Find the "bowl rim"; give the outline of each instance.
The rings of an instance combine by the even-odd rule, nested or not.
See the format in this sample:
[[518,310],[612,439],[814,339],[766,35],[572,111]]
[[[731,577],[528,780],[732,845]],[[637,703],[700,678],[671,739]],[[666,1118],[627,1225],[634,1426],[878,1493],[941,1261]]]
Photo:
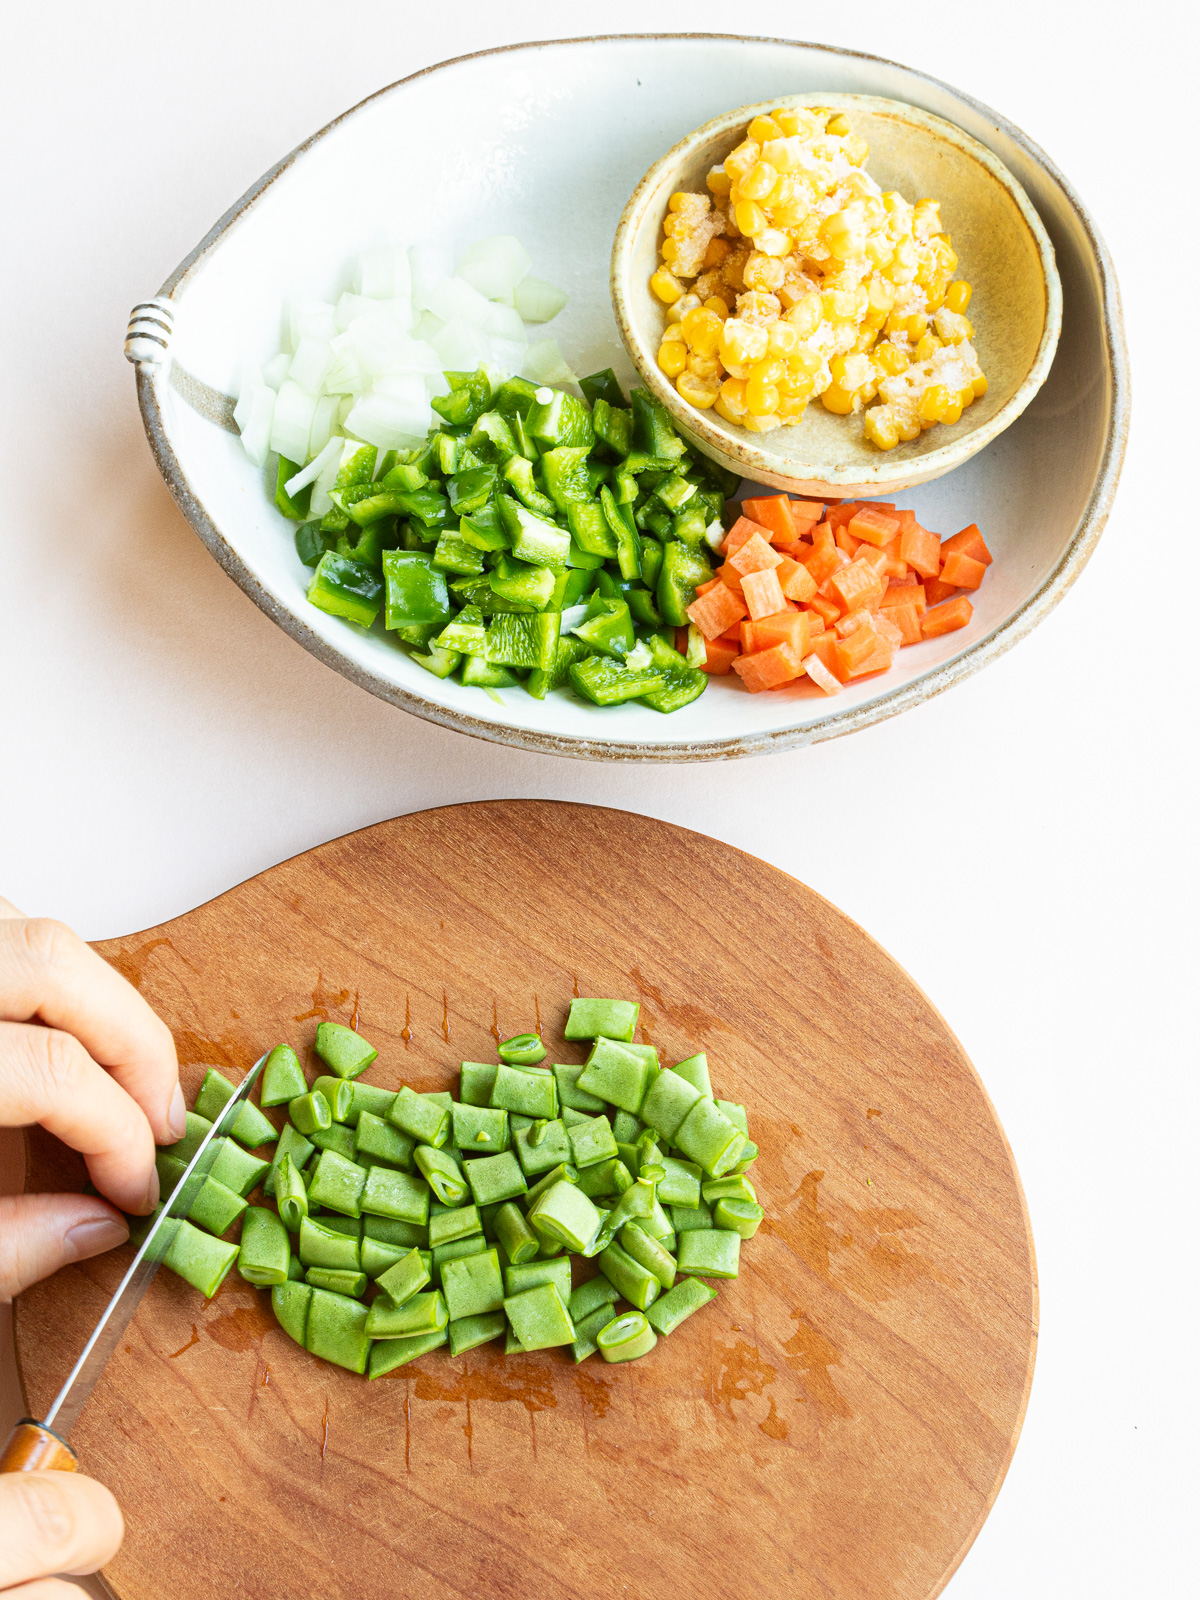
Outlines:
[[[162,283],[158,297],[173,300],[218,241],[297,158],[361,108],[407,84],[468,61],[519,52],[599,43],[704,41],[782,46],[893,68],[958,99],[1022,149],[1059,187],[1072,209],[1095,261],[1100,284],[1110,401],[1103,452],[1091,495],[1069,544],[1040,587],[1002,625],[951,660],[858,707],[839,710],[805,725],[718,739],[624,741],[512,727],[435,703],[356,665],[268,591],[215,524],[187,477],[169,439],[158,384],[169,380],[172,362],[135,367],[139,409],[155,461],[182,514],[214,558],[264,614],[314,657],[363,689],[413,715],[477,738],[534,752],[598,761],[704,762],[801,747],[848,734],[896,715],[942,693],[1003,654],[1024,637],[1060,602],[1088,562],[1110,514],[1128,440],[1130,413],[1129,369],[1119,288],[1112,259],[1100,231],[1073,185],[1043,150],[1016,125],[984,103],[936,77],[872,53],[821,43],[767,36],[708,33],[647,32],[526,41],[468,53],[426,66],[372,93],[329,122],[281,158],[233,203]],[[232,430],[230,401],[212,391],[210,417]]]
[[[850,487],[880,494],[941,476],[966,462],[1012,424],[1030,404],[1049,374],[1061,332],[1062,292],[1053,245],[1042,220],[1018,180],[992,151],[951,121],[909,103],[875,95],[818,91],[748,104],[713,117],[679,141],[644,174],[628,200],[616,227],[610,262],[610,295],[620,337],[642,380],[681,425],[707,448],[741,469],[743,476],[760,483],[787,478],[811,492]],[[822,105],[892,117],[932,133],[972,157],[1011,198],[1032,237],[1040,265],[1044,294],[1043,323],[1037,351],[1018,388],[992,417],[950,442],[921,456],[899,460],[889,452],[879,452],[871,466],[830,467],[823,463],[771,456],[749,434],[739,439],[714,426],[707,414],[691,406],[665,378],[639,328],[630,303],[634,237],[663,178],[702,145],[778,105]]]

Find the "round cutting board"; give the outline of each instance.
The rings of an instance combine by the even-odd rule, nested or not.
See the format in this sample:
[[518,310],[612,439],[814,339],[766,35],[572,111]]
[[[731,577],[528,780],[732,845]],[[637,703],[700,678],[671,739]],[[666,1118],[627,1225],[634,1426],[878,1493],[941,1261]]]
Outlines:
[[[540,1026],[555,1060],[583,1059],[560,1033],[573,994],[639,998],[642,1034],[670,1062],[704,1049],[718,1095],[745,1104],[762,1153],[752,1175],[769,1220],[743,1252],[741,1276],[640,1362],[614,1367],[552,1351],[507,1357],[493,1344],[451,1361],[443,1349],[372,1383],[308,1357],[273,1324],[267,1297],[233,1275],[209,1304],[167,1271],[158,1275],[72,1435],[84,1468],[117,1491],[127,1519],[127,1541],[105,1575],[121,1600],[204,1600],[236,1594],[258,1600],[478,1600],[743,1600],[747,1596],[926,1600],[941,1590],[981,1526],[1009,1463],[1027,1400],[1036,1335],[1036,1284],[1028,1219],[1011,1153],[980,1081],[944,1022],[906,974],[853,923],[795,880],[721,843],[641,816],[577,805],[508,801],[424,811],[351,835],[278,866],[172,923],[97,947],[172,1025],[189,1098],[210,1064],[235,1076],[279,1039],[308,1046],[321,1018],[357,1023],[381,1053],[367,1080],[426,1091],[452,1086],[461,1059],[489,1059],[498,1037]],[[126,1264],[125,1250],[69,1268],[19,1299],[17,1353],[30,1412],[42,1415]],[[33,1136],[29,1188],[82,1187],[82,1167],[54,1141]]]

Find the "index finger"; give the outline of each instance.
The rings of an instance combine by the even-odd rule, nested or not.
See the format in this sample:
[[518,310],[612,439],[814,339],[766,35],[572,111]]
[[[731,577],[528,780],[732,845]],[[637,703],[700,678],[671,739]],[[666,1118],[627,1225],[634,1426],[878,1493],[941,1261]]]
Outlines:
[[93,1060],[104,1066],[143,1110],[159,1143],[172,1143],[185,1132],[185,1108],[179,1087],[177,1058],[171,1033],[134,988],[64,924],[48,919],[29,919],[12,915],[5,901],[0,916],[0,1021],[25,1023],[36,1020],[75,1036]]

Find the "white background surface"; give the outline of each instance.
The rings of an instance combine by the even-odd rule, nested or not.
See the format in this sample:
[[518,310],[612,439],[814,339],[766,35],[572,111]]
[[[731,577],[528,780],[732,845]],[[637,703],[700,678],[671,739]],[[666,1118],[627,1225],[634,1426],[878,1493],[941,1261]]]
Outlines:
[[[1196,520],[1194,367],[1197,353],[1191,117],[1194,26],[1184,5],[1060,7],[1041,3],[859,4],[829,20],[768,0],[744,15],[698,0],[688,9],[611,0],[602,8],[207,0],[203,6],[43,4],[5,15],[0,322],[5,363],[0,441],[0,892],[93,938],[125,934],[181,913],[264,867],[341,833],[405,811],[482,797],[547,796],[639,810],[727,839],[803,879],[863,924],[933,997],[975,1061],[1010,1136],[1024,1180],[1039,1254],[1043,1332],[1027,1426],[995,1510],[947,1592],[955,1600],[1108,1600],[1195,1595],[1196,1413],[1196,716]],[[939,76],[1001,110],[1041,144],[1078,187],[1113,250],[1125,295],[1135,388],[1135,426],[1115,511],[1092,563],[1058,610],[1007,657],[940,699],[874,729],[810,750],[720,766],[643,769],[556,760],[475,742],[391,710],[320,666],[268,622],[210,560],[169,500],[145,444],[121,347],[126,317],[261,171],[317,127],[377,87],[455,53],[553,34],[737,27],[860,48]]]

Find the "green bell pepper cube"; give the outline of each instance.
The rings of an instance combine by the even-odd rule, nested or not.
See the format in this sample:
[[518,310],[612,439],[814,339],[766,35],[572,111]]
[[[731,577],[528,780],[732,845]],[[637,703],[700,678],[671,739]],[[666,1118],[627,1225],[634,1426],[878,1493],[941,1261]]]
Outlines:
[[633,412],[624,406],[610,401],[605,397],[598,397],[594,403],[592,419],[596,437],[616,455],[626,457],[632,448],[634,425]]
[[579,380],[579,386],[587,402],[594,407],[599,400],[603,400],[610,405],[625,406],[626,399],[612,368],[607,368]]
[[630,1257],[656,1277],[662,1289],[667,1291],[674,1284],[676,1275],[676,1262],[670,1253],[643,1228],[630,1221],[622,1228],[619,1237],[620,1246]]
[[398,1093],[389,1113],[389,1120],[395,1127],[418,1143],[438,1148],[445,1144],[450,1132],[450,1113],[429,1096],[420,1094],[405,1085]]
[[302,1222],[308,1213],[307,1191],[302,1173],[286,1154],[280,1164],[276,1185],[276,1203],[280,1217],[289,1233],[297,1233]]
[[609,706],[641,698],[662,686],[665,680],[662,674],[648,669],[635,669],[627,668],[604,656],[594,655],[568,669],[571,685],[583,697],[600,706]]
[[715,1225],[712,1213],[707,1205],[702,1201],[694,1208],[683,1207],[672,1203],[670,1215],[674,1230],[678,1235],[699,1229],[711,1229]]
[[[317,526],[322,536],[338,534],[349,527],[350,520],[346,513],[338,505],[333,504]],[[327,544],[327,548],[332,548],[332,545]]]
[[379,613],[383,595],[383,586],[378,576],[365,564],[328,550],[319,560],[306,593],[309,602],[326,613],[346,619],[369,628]]
[[424,1289],[431,1281],[430,1268],[421,1251],[414,1248],[377,1277],[376,1282],[396,1307],[403,1305],[414,1295]]
[[681,510],[686,503],[697,493],[696,486],[692,483],[680,472],[676,471],[655,487],[654,494],[667,510],[673,514]]
[[482,1252],[446,1261],[441,1270],[443,1293],[452,1319],[500,1310],[504,1302],[504,1285],[497,1251],[493,1248]]
[[595,438],[590,414],[584,402],[564,391],[539,388],[524,418],[526,431],[530,439],[549,446],[574,446],[590,448]]
[[311,1142],[290,1123],[284,1126],[275,1148],[274,1161],[269,1172],[263,1180],[264,1194],[271,1196],[275,1194],[277,1175],[284,1157],[289,1156],[297,1170],[301,1170],[311,1157],[315,1148]]
[[572,504],[567,509],[567,520],[572,538],[581,550],[604,559],[616,558],[618,548],[616,535],[610,527],[602,507],[593,500],[585,504]]
[[370,1349],[368,1378],[373,1379],[385,1376],[405,1364],[439,1348],[448,1342],[448,1324],[446,1328],[405,1338],[382,1339],[374,1342]]
[[609,599],[596,594],[589,600],[589,616],[571,631],[592,651],[597,651],[620,662],[635,646],[635,637],[632,619],[628,605],[622,600]]
[[[512,1143],[519,1162],[527,1178],[535,1178],[559,1165],[571,1162],[571,1148],[566,1128],[560,1119],[529,1119],[514,1113],[510,1118]],[[540,1136],[534,1132],[542,1124]]]
[[520,1210],[511,1200],[500,1205],[494,1217],[494,1227],[496,1236],[508,1261],[514,1265],[529,1261],[537,1254],[539,1241]]
[[547,1069],[536,1068],[528,1070],[502,1063],[498,1066],[491,1094],[490,1103],[492,1108],[517,1113],[530,1118],[554,1118],[557,1112],[557,1090],[553,1074]]
[[382,1296],[373,1301],[366,1322],[366,1331],[370,1337],[396,1338],[437,1331],[445,1328],[449,1319],[445,1298],[440,1290],[415,1293],[400,1306]]
[[[557,1086],[559,1105],[579,1111],[595,1114],[604,1110],[605,1103],[596,1096],[581,1090],[578,1086],[578,1079],[584,1068],[582,1064],[555,1063],[552,1068]],[[581,1037],[595,1037],[595,1035],[584,1035]],[[567,1034],[568,1038],[578,1036]]]
[[575,1336],[575,1328],[558,1288],[552,1283],[545,1283],[514,1296],[506,1297],[503,1303],[504,1311],[523,1350],[529,1351],[573,1343]]
[[688,547],[699,549],[707,547],[707,535],[710,518],[706,517],[706,507],[692,502],[672,518],[670,528],[671,536]]
[[713,1217],[717,1228],[729,1230],[746,1239],[754,1237],[765,1216],[763,1207],[757,1203],[743,1199],[722,1197],[713,1208]]
[[560,446],[547,451],[541,458],[541,467],[549,497],[561,512],[567,513],[572,505],[588,504],[593,497],[586,466],[589,447],[576,447]]
[[466,1175],[475,1203],[482,1206],[512,1199],[527,1192],[527,1181],[515,1155],[509,1150],[496,1155],[471,1161],[466,1166]]
[[512,523],[512,507],[519,505],[531,514],[544,518],[552,518],[557,510],[554,502],[538,488],[534,475],[533,462],[524,455],[514,455],[505,462],[501,470],[501,478],[517,498],[502,494],[497,495],[496,502],[500,523],[512,536],[516,531]]
[[244,1215],[238,1255],[238,1270],[243,1279],[257,1285],[270,1285],[287,1282],[290,1251],[287,1230],[276,1212],[265,1207],[249,1206]]
[[537,668],[545,671],[553,666],[560,636],[560,616],[558,612],[547,611],[533,615],[504,615],[493,618],[487,630],[486,659],[490,664],[522,668]]
[[223,1184],[207,1175],[188,1211],[188,1220],[205,1229],[216,1236],[222,1235],[247,1208],[247,1202]]
[[560,1255],[551,1260],[538,1260],[508,1267],[505,1271],[505,1293],[511,1297],[545,1283],[555,1284],[564,1303],[569,1301],[571,1294],[571,1261],[569,1255]]
[[495,466],[482,466],[470,470],[457,472],[449,480],[449,499],[452,510],[458,517],[467,516],[479,511],[486,505],[496,487],[498,476]]
[[593,587],[597,570],[603,566],[603,558],[587,556],[584,561],[597,564],[593,568],[576,561],[577,549],[572,541],[568,569],[556,571],[555,590],[546,610],[560,612],[584,600]]
[[570,1040],[607,1038],[626,1043],[632,1042],[638,1021],[640,1009],[639,1003],[619,1000],[588,998],[572,999],[564,1032],[564,1038]]
[[496,394],[495,407],[501,414],[510,419],[515,415],[523,416],[528,413],[539,387],[529,380],[514,376],[501,385]]
[[340,494],[350,489],[363,485],[369,485],[374,480],[378,457],[377,448],[348,438],[343,445],[338,471],[334,484],[334,491]]
[[453,427],[470,427],[487,410],[492,400],[491,383],[482,368],[474,372],[448,372],[444,375],[451,386],[451,392],[447,395],[435,397],[431,403],[435,412]]
[[568,1131],[573,1163],[581,1169],[616,1157],[618,1153],[611,1125],[605,1115],[599,1115],[571,1127]]
[[465,1316],[451,1321],[448,1326],[450,1353],[454,1357],[503,1336],[506,1332],[507,1322],[503,1309],[491,1312]]
[[660,1292],[661,1286],[658,1278],[617,1243],[612,1243],[596,1257],[597,1265],[624,1299],[641,1311],[646,1310]]
[[617,501],[612,490],[606,485],[600,489],[600,502],[605,518],[617,544],[617,562],[622,577],[629,580],[639,578],[641,559],[640,543],[633,519],[626,516],[626,508]]
[[428,1222],[430,1197],[430,1186],[419,1176],[380,1166],[373,1166],[366,1175],[361,1195],[361,1208],[366,1214],[410,1223],[425,1228]]
[[486,656],[487,636],[483,615],[478,607],[463,607],[446,625],[435,641],[439,648],[455,650],[469,655]]
[[331,1103],[321,1091],[315,1089],[298,1096],[289,1103],[288,1111],[290,1122],[301,1134],[311,1138],[315,1132],[329,1128],[334,1121]]
[[264,1067],[261,1082],[261,1102],[264,1107],[281,1105],[306,1092],[307,1086],[304,1074],[294,1050],[286,1044],[280,1044],[272,1050]]
[[686,445],[676,432],[666,408],[644,389],[635,389],[630,395],[634,427],[634,448],[652,457],[678,459],[686,454]]
[[333,1151],[346,1160],[353,1162],[357,1160],[357,1140],[355,1130],[344,1124],[333,1123],[329,1128],[315,1130],[310,1134],[311,1142],[318,1151]]
[[545,610],[551,600],[555,587],[555,572],[548,566],[534,566],[504,558],[503,563],[492,571],[489,581],[492,592],[500,598],[516,602],[535,611]]
[[368,1313],[367,1307],[357,1300],[319,1288],[313,1288],[307,1321],[305,1345],[309,1352],[321,1358],[360,1374],[366,1371],[371,1345],[365,1330]]
[[591,1200],[575,1183],[560,1181],[540,1196],[528,1212],[528,1222],[541,1239],[564,1245],[568,1250],[577,1252],[585,1249],[595,1236],[601,1224],[600,1213]]
[[309,523],[296,530],[294,542],[297,554],[303,565],[311,569],[317,566],[323,554],[337,545],[335,535],[322,533],[320,525],[316,523]]
[[632,1114],[638,1114],[646,1096],[650,1073],[647,1060],[627,1045],[605,1037],[596,1040],[578,1080],[580,1088]]
[[546,694],[561,687],[569,681],[570,668],[588,654],[588,646],[580,639],[569,635],[560,637],[556,644],[553,666],[546,670],[535,668],[531,670],[524,684],[526,691],[536,699],[544,699]]
[[307,485],[294,496],[288,495],[285,484],[300,471],[303,466],[281,456],[278,458],[274,499],[277,507],[287,519],[304,523],[309,515],[312,485]]
[[482,510],[470,516],[464,516],[460,521],[459,536],[464,543],[487,554],[496,551],[510,548],[511,539],[501,522],[494,502],[490,502]]
[[468,656],[463,659],[460,678],[463,685],[488,689],[508,688],[517,686],[520,681],[508,668],[488,663],[482,657]]
[[533,566],[561,568],[566,565],[570,544],[570,534],[556,525],[552,520],[554,509],[552,505],[548,515],[540,515],[508,496],[500,496],[497,503],[501,523],[510,535],[512,556]]
[[[573,572],[596,573],[603,569],[605,558],[586,551],[572,538],[569,545],[567,560],[567,567]],[[567,604],[574,603],[574,597],[563,599],[562,608]],[[565,593],[567,583],[571,580],[565,575],[562,580]],[[577,589],[579,596],[586,592],[586,588],[581,586]]]
[[655,636],[648,641],[652,666],[663,673],[665,681],[661,688],[643,696],[642,701],[661,713],[668,714],[679,709],[695,700],[706,690],[709,675],[701,670],[689,667],[685,658],[662,638]]
[[385,472],[380,473],[376,481],[380,491],[410,492],[426,487],[429,482],[429,477],[421,467],[414,463],[398,463]]
[[412,465],[424,464],[433,473],[438,473],[445,477],[452,475],[457,469],[462,441],[456,436],[440,431],[428,439],[425,446],[413,460]]
[[[277,1140],[278,1132],[257,1106],[246,1101],[229,1133],[250,1149]],[[196,1097],[195,1106],[197,1113],[215,1122],[236,1092],[235,1086],[219,1072],[210,1068]]]
[[669,1335],[689,1316],[717,1297],[717,1290],[697,1277],[686,1277],[681,1279],[665,1294],[653,1303],[645,1314],[648,1321],[660,1335]]
[[616,1318],[617,1314],[612,1305],[605,1305],[596,1309],[583,1318],[572,1314],[576,1330],[576,1337],[572,1344],[572,1355],[576,1366],[598,1351],[596,1339],[600,1331],[605,1328]]
[[439,1246],[456,1242],[474,1235],[482,1235],[482,1224],[477,1206],[473,1203],[454,1208],[443,1209],[431,1215],[429,1225],[429,1243],[435,1254]]
[[271,1293],[272,1309],[278,1322],[288,1336],[301,1346],[305,1345],[309,1310],[313,1290],[303,1282],[290,1280],[283,1284],[272,1286]]
[[416,1140],[400,1131],[389,1122],[371,1112],[363,1111],[359,1117],[356,1129],[356,1160],[370,1160],[372,1165],[378,1164],[406,1171],[411,1171]]
[[451,1107],[452,1125],[452,1141],[455,1148],[462,1151],[490,1155],[509,1149],[510,1135],[507,1112],[477,1105],[456,1103]]
[[684,1121],[702,1098],[698,1089],[683,1076],[669,1070],[659,1074],[650,1085],[639,1113],[643,1121],[667,1142],[677,1142],[676,1137]]
[[[332,1150],[323,1150],[320,1155],[309,1190],[309,1206],[320,1206],[356,1220],[361,1214],[361,1203],[369,1174],[355,1162]],[[383,1172],[396,1177],[386,1168],[372,1168],[370,1173]]]
[[520,452],[513,431],[508,422],[499,410],[484,412],[475,423],[467,444],[477,453],[488,455],[500,464]]
[[360,1299],[365,1295],[369,1281],[365,1273],[348,1269],[334,1269],[313,1267],[305,1272],[305,1282],[315,1289],[325,1290],[352,1298]]
[[484,571],[484,560],[482,551],[453,534],[445,532],[440,536],[432,557],[433,565],[440,570],[462,575],[478,575]]
[[445,1150],[419,1143],[414,1153],[414,1159],[419,1171],[427,1181],[435,1199],[443,1205],[455,1207],[463,1203],[468,1196],[468,1184],[459,1164]]
[[709,1076],[706,1053],[700,1052],[676,1064],[670,1069],[693,1085],[702,1096],[709,1099],[714,1099]]
[[700,1204],[702,1170],[698,1164],[662,1155],[659,1164],[663,1167],[665,1175],[657,1185],[657,1198],[661,1204],[694,1209]]
[[207,1174],[245,1198],[260,1183],[270,1170],[270,1163],[256,1158],[230,1139],[224,1138],[216,1142],[216,1156]]
[[198,1290],[208,1300],[214,1296],[239,1253],[238,1243],[222,1241],[200,1230],[187,1221],[181,1221],[175,1228],[170,1244],[163,1257],[163,1263]]
[[579,1321],[593,1315],[596,1311],[613,1305],[620,1297],[619,1291],[601,1274],[575,1287],[569,1298],[569,1309],[573,1319]]
[[383,567],[387,598],[385,624],[390,630],[416,624],[446,624],[452,613],[446,576],[433,566],[431,557],[418,551],[396,550],[384,552]]
[[706,555],[675,540],[671,540],[664,547],[663,561],[656,592],[658,608],[667,624],[671,626],[683,626],[688,623],[687,608],[695,599],[698,585],[709,581],[713,575],[713,569]]
[[497,1064],[462,1061],[460,1071],[460,1100],[466,1104],[483,1107],[489,1107],[498,1068]]
[[[631,584],[626,591],[624,597],[636,627],[660,628],[663,620],[655,605],[653,593],[639,584]],[[659,662],[653,662],[654,667],[660,667]]]
[[688,1230],[679,1238],[678,1272],[720,1278],[736,1278],[738,1274],[741,1237],[737,1231],[717,1228]]
[[330,1068],[333,1074],[344,1079],[354,1079],[377,1058],[378,1052],[369,1042],[354,1030],[335,1023],[323,1022],[318,1024],[314,1049]]
[[657,1342],[657,1336],[645,1316],[639,1311],[625,1313],[612,1320],[596,1334],[596,1343],[602,1357],[606,1362],[617,1363],[637,1359],[653,1350]]
[[642,540],[641,562],[639,572],[642,584],[652,593],[655,589],[664,556],[664,547],[660,539],[647,537]]
[[415,663],[439,679],[449,678],[460,665],[462,661],[462,654],[456,651],[444,649],[431,645],[427,652],[411,651],[410,656]]
[[[712,1101],[699,1097],[674,1134],[669,1136],[685,1157],[698,1163],[711,1178],[725,1176],[738,1161],[745,1144],[745,1137]],[[664,1073],[657,1082],[669,1075]]]

